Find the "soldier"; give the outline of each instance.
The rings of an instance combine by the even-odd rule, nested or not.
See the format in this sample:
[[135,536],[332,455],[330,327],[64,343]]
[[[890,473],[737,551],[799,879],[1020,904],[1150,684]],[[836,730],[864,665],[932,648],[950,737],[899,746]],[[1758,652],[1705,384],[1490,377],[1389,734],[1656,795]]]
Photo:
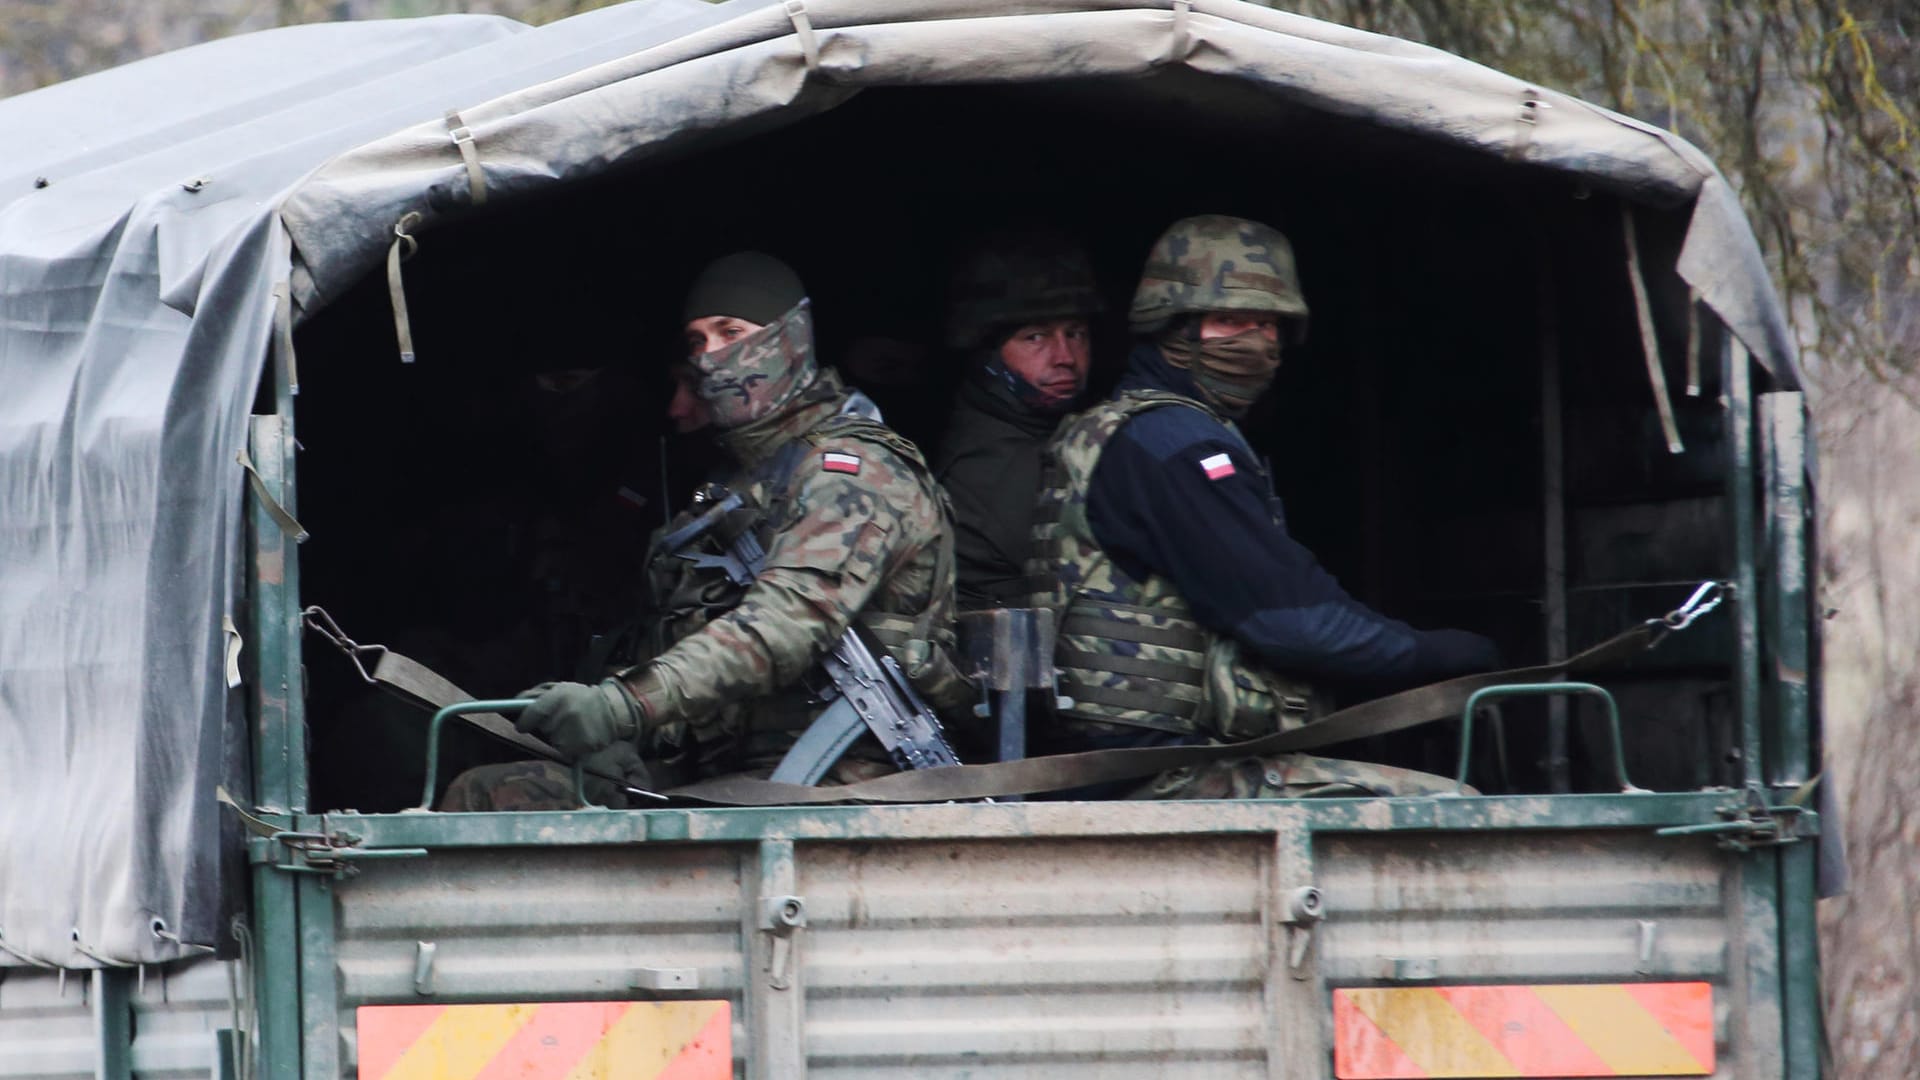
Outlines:
[[1092,362],[1089,318],[1102,309],[1093,274],[1084,252],[1066,238],[1045,230],[1000,233],[977,246],[961,263],[950,294],[948,346],[965,357],[966,372],[935,461],[937,476],[954,503],[958,599],[961,609],[1026,606],[1033,591],[1026,572],[1042,448],[1064,415],[1078,406]]
[[[725,531],[753,530],[767,550],[766,568],[749,586],[734,586],[656,544],[648,562],[661,612],[658,654],[594,685],[572,682],[544,684],[521,695],[537,699],[515,719],[518,727],[600,772],[643,780],[642,757],[687,778],[772,768],[810,720],[812,709],[803,678],[856,617],[886,645],[930,704],[949,711],[970,701],[970,689],[951,661],[952,550],[943,501],[917,449],[872,416],[871,404],[815,361],[808,300],[794,271],[766,254],[743,252],[714,261],[693,282],[684,310],[688,361],[699,374],[696,390],[718,439],[739,467],[727,488],[746,497],[749,510],[728,516]],[[441,807],[462,810],[559,808],[574,805],[570,775],[546,762],[471,771],[456,780]],[[893,769],[877,746],[838,767],[836,780],[875,775]],[[589,793],[613,806],[624,804],[624,796],[603,783]]]
[[[1290,535],[1261,463],[1232,422],[1269,388],[1284,345],[1301,341],[1308,313],[1287,239],[1271,227],[1229,216],[1200,216],[1173,223],[1152,248],[1128,316],[1137,341],[1116,396],[1066,421],[1048,448],[1034,537],[1034,576],[1050,587],[1038,600],[1061,617],[1056,656],[1072,708],[1058,716],[1050,734],[1058,749],[1243,741],[1313,720],[1317,686],[1336,681],[1409,685],[1498,667],[1498,652],[1488,639],[1460,630],[1418,630],[1357,603]],[[1295,754],[1266,760],[1246,759],[1164,775],[1135,794],[1159,798],[1294,795],[1325,792],[1414,794],[1452,786],[1426,774]]]

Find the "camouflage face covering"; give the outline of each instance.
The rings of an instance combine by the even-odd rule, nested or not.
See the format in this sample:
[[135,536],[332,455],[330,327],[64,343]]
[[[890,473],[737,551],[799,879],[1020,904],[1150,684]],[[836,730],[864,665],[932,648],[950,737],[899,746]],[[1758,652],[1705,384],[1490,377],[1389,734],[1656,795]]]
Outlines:
[[1272,385],[1280,363],[1280,349],[1277,341],[1269,340],[1258,330],[1249,330],[1232,336],[1196,341],[1186,334],[1177,332],[1164,335],[1159,342],[1162,354],[1173,366],[1191,371],[1195,384],[1203,399],[1229,417],[1238,418]]
[[714,425],[722,430],[736,429],[779,412],[814,382],[819,371],[814,355],[809,302],[803,299],[775,322],[725,348],[693,357],[691,363],[701,376],[695,392],[708,405]]

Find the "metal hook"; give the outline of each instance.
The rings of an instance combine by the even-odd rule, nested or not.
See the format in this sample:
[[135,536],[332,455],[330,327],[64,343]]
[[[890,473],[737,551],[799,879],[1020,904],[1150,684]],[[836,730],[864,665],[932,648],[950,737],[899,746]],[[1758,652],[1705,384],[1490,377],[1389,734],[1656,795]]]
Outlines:
[[384,656],[389,650],[383,645],[361,645],[346,635],[338,626],[330,614],[318,605],[306,607],[302,612],[303,623],[326,639],[348,657],[366,683],[373,684],[377,682],[362,661],[362,656],[374,656],[376,665],[379,657]]
[[1711,580],[1700,584],[1686,602],[1674,610],[1661,617],[1659,621],[1672,631],[1684,630],[1700,617],[1716,608],[1724,599],[1730,588],[1725,583]]

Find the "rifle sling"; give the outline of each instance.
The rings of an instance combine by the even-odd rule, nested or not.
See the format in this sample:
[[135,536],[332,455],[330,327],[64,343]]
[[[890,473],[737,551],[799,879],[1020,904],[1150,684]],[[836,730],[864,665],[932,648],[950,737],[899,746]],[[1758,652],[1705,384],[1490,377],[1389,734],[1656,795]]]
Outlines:
[[1655,645],[1667,632],[1657,619],[1631,628],[1560,663],[1465,676],[1424,686],[1343,709],[1306,726],[1239,743],[1102,750],[977,765],[966,765],[898,773],[843,786],[813,787],[740,777],[722,777],[663,792],[670,797],[727,805],[756,806],[850,802],[892,803],[961,801],[1067,789],[1093,784],[1138,778],[1223,759],[1297,752],[1397,732],[1460,713],[1472,692],[1497,684],[1542,682],[1615,664]]

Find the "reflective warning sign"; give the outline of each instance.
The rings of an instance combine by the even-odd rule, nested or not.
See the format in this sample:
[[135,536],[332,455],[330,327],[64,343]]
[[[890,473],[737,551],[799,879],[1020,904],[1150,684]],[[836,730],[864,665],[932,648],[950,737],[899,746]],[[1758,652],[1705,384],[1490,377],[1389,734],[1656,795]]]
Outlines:
[[659,1002],[529,1003],[525,1004],[365,1006],[356,1011],[359,1080],[677,1080],[731,1080],[731,1009],[727,1001]]
[[1490,1078],[1706,1076],[1715,1072],[1712,991],[1708,983],[1361,988],[1334,990],[1335,1076],[1341,1080],[1396,1080],[1431,1077]]

